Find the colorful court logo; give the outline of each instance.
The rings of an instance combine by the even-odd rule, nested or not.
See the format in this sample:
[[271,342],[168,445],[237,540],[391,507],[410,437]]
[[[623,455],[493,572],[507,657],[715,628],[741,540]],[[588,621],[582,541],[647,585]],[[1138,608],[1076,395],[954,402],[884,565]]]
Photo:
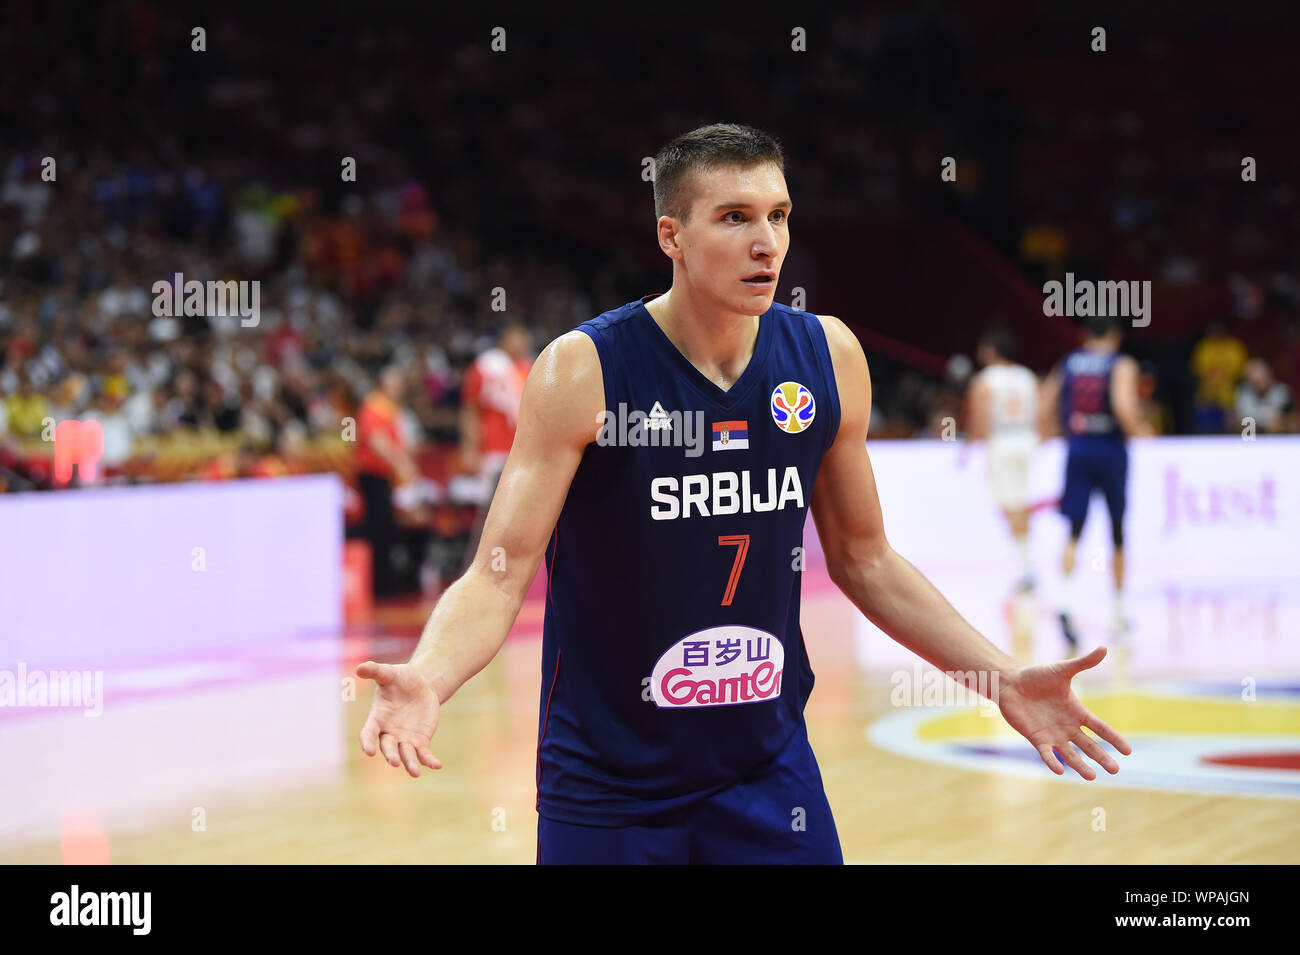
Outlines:
[[[871,742],[885,750],[919,760],[983,772],[1100,786],[1292,799],[1300,799],[1300,685],[1259,685],[1259,699],[1243,701],[1240,684],[1204,685],[1173,683],[1148,685],[1143,688],[1081,693],[1083,703],[1118,730],[1133,747],[1132,755],[1118,757],[1120,772],[1113,776],[1099,769],[1096,780],[1086,782],[1071,769],[1062,777],[1054,777],[1033,747],[999,719],[983,719],[977,708],[906,707],[876,720],[866,731]],[[1113,753],[1109,743],[1101,748]]]
[[815,416],[815,401],[809,389],[796,382],[788,381],[780,384],[773,390],[770,406],[773,419],[777,426],[787,433],[799,433],[810,426]]

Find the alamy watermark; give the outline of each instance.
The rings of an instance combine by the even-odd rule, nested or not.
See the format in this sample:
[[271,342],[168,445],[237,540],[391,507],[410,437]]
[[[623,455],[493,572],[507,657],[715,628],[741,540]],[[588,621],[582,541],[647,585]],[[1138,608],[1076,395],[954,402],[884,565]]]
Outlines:
[[234,280],[201,282],[197,280],[186,281],[182,273],[175,273],[171,281],[163,279],[154,283],[151,290],[154,294],[152,309],[154,316],[161,317],[199,316],[213,317],[240,316],[242,327],[256,327],[260,321],[260,280]]
[[31,707],[68,708],[82,708],[84,717],[97,717],[102,714],[103,694],[103,670],[56,670],[28,669],[25,663],[19,663],[16,670],[0,670],[0,707],[27,708]]
[[152,893],[148,891],[81,891],[79,884],[72,884],[69,890],[51,894],[49,922],[53,926],[119,926],[131,928],[133,935],[150,935]]
[[1097,316],[1132,317],[1132,327],[1145,327],[1150,324],[1151,304],[1151,281],[1109,281],[1075,280],[1073,272],[1066,272],[1064,283],[1054,280],[1046,282],[1043,286],[1044,296],[1043,313],[1047,316],[1090,317]]
[[939,707],[979,706],[981,717],[991,717],[999,712],[998,700],[999,672],[995,670],[963,671],[941,671],[933,669],[924,672],[919,663],[914,665],[911,671],[897,670],[891,674],[891,704],[896,707],[926,706]]
[[664,447],[685,447],[686,457],[699,457],[703,452],[706,433],[704,412],[665,411],[660,402],[656,401],[650,411],[630,410],[625,402],[619,402],[617,414],[605,409],[595,418],[599,429],[596,441],[599,446]]

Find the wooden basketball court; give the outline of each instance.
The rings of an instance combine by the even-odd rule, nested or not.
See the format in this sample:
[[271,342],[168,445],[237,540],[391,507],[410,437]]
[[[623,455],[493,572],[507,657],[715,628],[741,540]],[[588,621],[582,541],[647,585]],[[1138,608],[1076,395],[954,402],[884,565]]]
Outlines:
[[[415,779],[361,752],[356,739],[371,700],[368,690],[348,701],[345,680],[360,659],[406,660],[430,607],[416,602],[379,609],[366,624],[351,626],[342,641],[317,638],[326,651],[305,677],[290,665],[271,678],[192,683],[179,671],[169,688],[166,667],[156,668],[151,694],[115,705],[116,723],[60,713],[32,717],[21,729],[48,764],[77,758],[76,747],[126,746],[147,752],[156,778],[120,768],[122,760],[88,762],[83,797],[45,808],[23,832],[6,831],[0,851],[4,863],[534,863],[536,850],[535,769],[542,603],[529,600],[501,654],[445,707],[432,749],[446,767]],[[1179,791],[1148,781],[1139,789],[1052,775],[998,717],[983,720],[969,708],[926,710],[891,705],[897,665],[872,665],[881,635],[864,636],[857,611],[824,580],[805,582],[803,626],[817,680],[806,715],[847,861],[863,863],[1294,863],[1300,860],[1300,807],[1287,761],[1255,769],[1282,788],[1277,792]],[[1122,653],[1075,685],[1086,703],[1129,738],[1136,752],[1121,760],[1121,781],[1169,734],[1259,734],[1265,749],[1294,751],[1300,728],[1294,697],[1257,702],[1235,726],[1231,700],[1182,699],[1162,725],[1167,707],[1146,699],[1153,681],[1127,678]],[[1046,659],[1056,652],[1048,630],[1020,633],[1020,652]],[[883,728],[921,755],[905,755],[871,737]],[[987,757],[972,735],[1008,749],[1009,758]],[[201,786],[186,785],[187,765],[210,771]],[[926,756],[926,746],[948,747],[937,761]],[[121,711],[133,707],[141,718],[128,725]],[[210,738],[185,731],[191,725],[206,727]],[[917,726],[890,729],[902,716]],[[205,751],[219,747],[220,759],[205,759]],[[951,753],[973,764],[951,766]],[[1017,740],[1033,759],[1018,759]]]

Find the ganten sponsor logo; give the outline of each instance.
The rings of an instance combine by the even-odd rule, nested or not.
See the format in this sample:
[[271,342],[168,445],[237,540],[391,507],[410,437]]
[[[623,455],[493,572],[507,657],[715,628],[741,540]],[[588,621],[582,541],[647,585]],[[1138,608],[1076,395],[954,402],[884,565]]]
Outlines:
[[768,632],[745,626],[727,625],[698,631],[677,642],[662,655],[653,669],[651,681],[652,699],[659,708],[677,708],[742,704],[761,702],[779,697],[784,664],[784,649],[779,639]]

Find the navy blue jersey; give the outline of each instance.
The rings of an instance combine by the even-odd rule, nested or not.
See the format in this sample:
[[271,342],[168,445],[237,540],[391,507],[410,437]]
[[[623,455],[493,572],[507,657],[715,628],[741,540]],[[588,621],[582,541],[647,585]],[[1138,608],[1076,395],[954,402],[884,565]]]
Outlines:
[[702,375],[671,342],[644,306],[646,296],[578,326],[596,343],[602,370],[606,409],[600,439],[586,447],[545,555],[548,578],[543,644],[537,775],[539,813],[561,822],[622,827],[684,806],[723,789],[777,754],[799,729],[814,680],[799,625],[803,531],[820,463],[839,429],[839,399],[825,335],[817,316],[774,303],[760,319],[754,353],[740,378],[726,392]]
[[1061,419],[1064,432],[1072,446],[1080,442],[1093,443],[1092,439],[1103,438],[1122,442],[1123,434],[1111,405],[1111,378],[1115,364],[1119,356],[1117,352],[1080,349],[1071,353],[1064,359],[1061,407]]

